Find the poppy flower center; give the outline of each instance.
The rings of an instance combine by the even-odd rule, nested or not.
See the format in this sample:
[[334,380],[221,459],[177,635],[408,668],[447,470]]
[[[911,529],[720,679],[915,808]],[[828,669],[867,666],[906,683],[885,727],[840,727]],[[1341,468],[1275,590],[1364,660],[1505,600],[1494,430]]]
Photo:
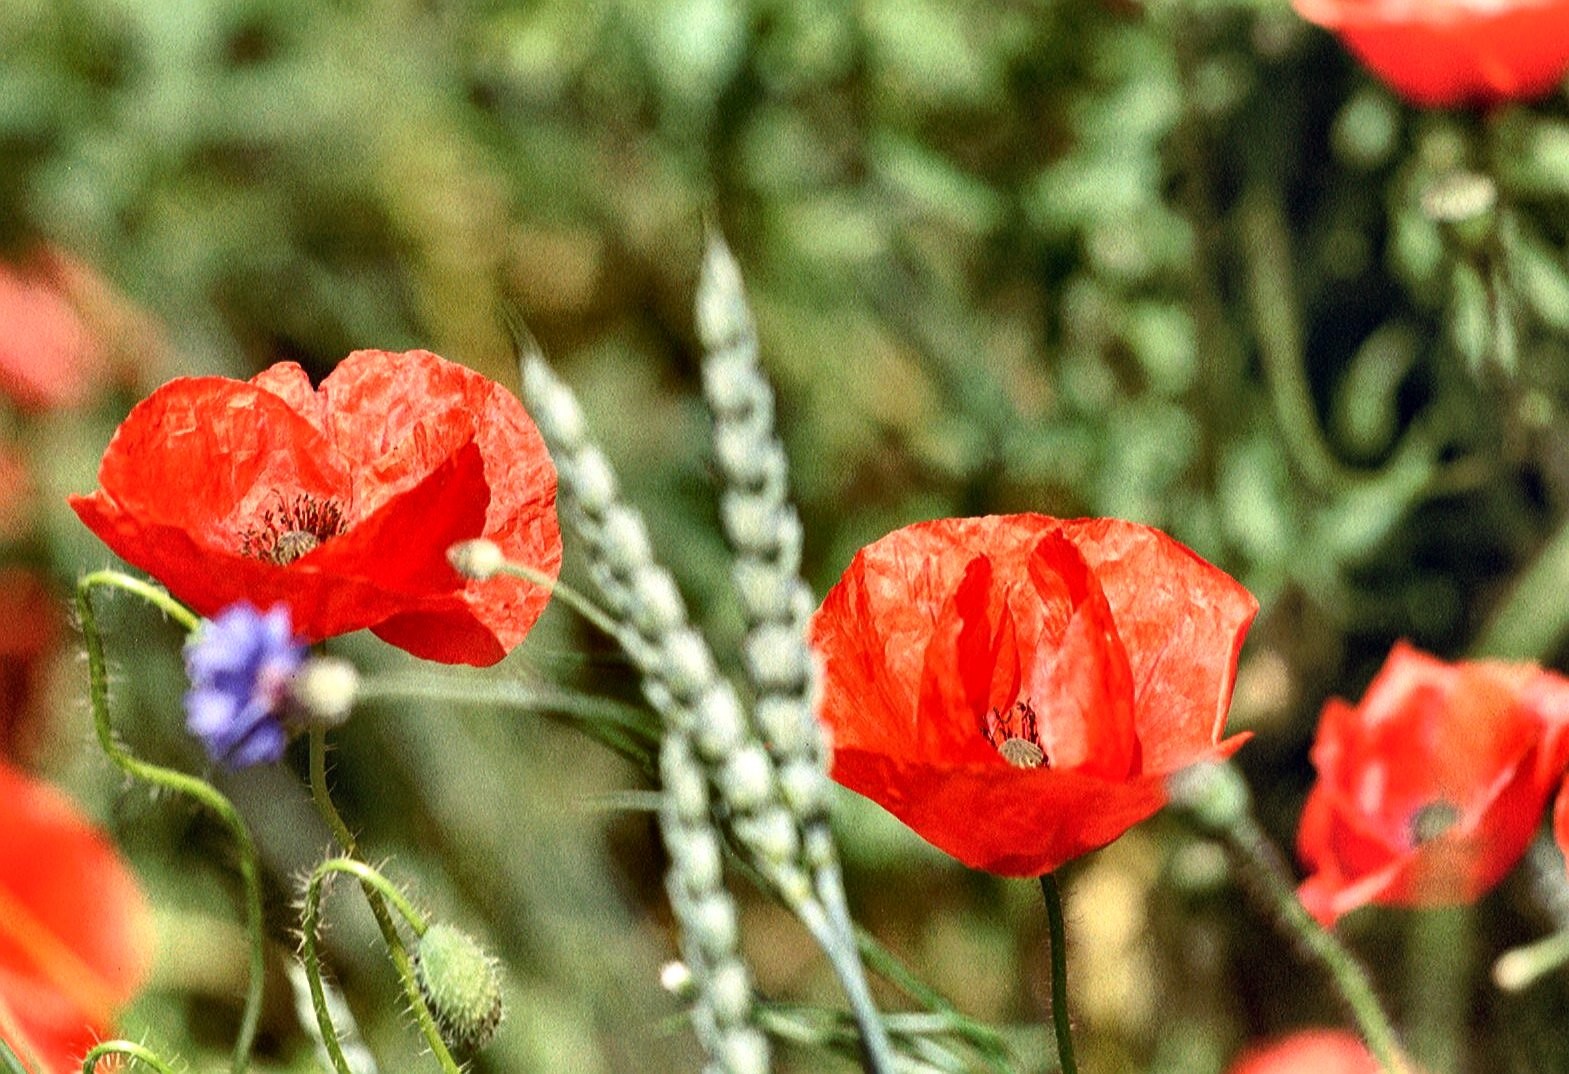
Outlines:
[[1052,767],[1040,740],[1037,714],[1028,701],[1021,700],[1015,703],[1006,713],[994,708],[984,717],[981,730],[986,739],[1010,765],[1020,768]]
[[1409,821],[1408,832],[1413,846],[1420,847],[1441,837],[1460,820],[1461,812],[1455,805],[1442,799],[1438,799],[1423,806],[1414,813]]
[[309,494],[303,493],[285,501],[280,493],[278,507],[265,510],[259,525],[247,529],[241,536],[241,554],[285,566],[314,550],[326,541],[344,532],[347,528],[342,509],[335,500],[320,500]]

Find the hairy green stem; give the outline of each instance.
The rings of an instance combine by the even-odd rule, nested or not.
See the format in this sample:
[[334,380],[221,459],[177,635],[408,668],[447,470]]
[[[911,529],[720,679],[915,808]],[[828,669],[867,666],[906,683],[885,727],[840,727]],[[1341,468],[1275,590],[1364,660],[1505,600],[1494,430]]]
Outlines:
[[302,924],[302,958],[319,1030],[330,1058],[338,1074],[355,1074],[344,1055],[325,995],[318,944],[321,893],[327,878],[336,872],[355,876],[364,885],[373,888],[392,904],[417,936],[423,936],[428,927],[428,921],[393,884],[374,868],[353,858],[338,857],[326,860],[314,870],[307,885]]
[[94,1074],[99,1060],[105,1056],[112,1055],[143,1063],[162,1074],[174,1074],[172,1067],[144,1045],[128,1040],[111,1040],[100,1043],[92,1048],[83,1059],[82,1074]]
[[1071,1036],[1067,989],[1066,931],[1060,891],[1053,873],[1045,873],[1040,876],[1039,881],[1045,904],[1048,923],[1053,1023],[1062,1074],[1076,1074],[1077,1068]]
[[[361,875],[361,888],[376,920],[388,952],[400,979],[419,1027],[433,1055],[446,1074],[461,1074],[460,1068],[452,1056],[418,985],[410,956],[389,912],[381,890]],[[322,727],[313,727],[309,734],[309,758],[310,782],[313,801],[348,858],[357,856],[357,843],[332,801],[327,784],[325,771],[326,733]]]
[[1300,946],[1303,951],[1321,964],[1347,1004],[1373,1054],[1385,1074],[1412,1074],[1412,1069],[1401,1048],[1392,1025],[1362,967],[1337,938],[1310,916],[1298,898],[1276,849],[1251,815],[1246,815],[1226,831],[1227,843],[1254,882],[1254,891],[1267,900],[1277,922]]
[[159,587],[117,571],[105,570],[87,574],[77,582],[75,602],[88,658],[90,703],[99,744],[111,761],[130,776],[192,798],[212,812],[229,829],[236,845],[239,870],[243,884],[246,925],[249,938],[249,979],[239,1031],[233,1050],[231,1069],[237,1074],[247,1070],[261,1012],[265,978],[265,941],[258,857],[253,839],[232,802],[213,786],[198,777],[136,758],[116,738],[110,721],[107,673],[103,643],[92,601],[92,591],[99,587],[117,589],[136,595],[169,615],[190,633],[197,629],[201,619]]
[[1405,915],[1408,923],[1406,971],[1405,975],[1406,997],[1404,1022],[1413,1058],[1426,1070],[1447,1072],[1466,1068],[1462,1058],[1472,1004],[1474,932],[1471,907],[1463,906],[1418,909]]

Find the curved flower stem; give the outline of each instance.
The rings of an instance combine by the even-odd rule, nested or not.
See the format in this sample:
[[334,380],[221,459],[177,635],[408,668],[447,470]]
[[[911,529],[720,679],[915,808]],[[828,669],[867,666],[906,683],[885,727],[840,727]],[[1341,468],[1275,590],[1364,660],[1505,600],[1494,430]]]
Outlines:
[[88,1052],[83,1061],[81,1074],[94,1074],[99,1060],[105,1056],[112,1055],[122,1057],[145,1064],[162,1074],[174,1074],[172,1067],[144,1045],[128,1040],[111,1040],[99,1043]]
[[1259,353],[1282,436],[1290,455],[1310,485],[1321,491],[1345,485],[1350,478],[1324,436],[1304,367],[1303,335],[1297,312],[1300,304],[1294,291],[1289,234],[1278,199],[1257,188],[1245,193],[1239,213],[1243,248],[1246,253],[1246,291],[1255,322]]
[[84,575],[77,583],[75,601],[88,659],[90,703],[99,744],[108,757],[128,775],[194,799],[218,817],[230,831],[235,843],[244,893],[246,926],[249,937],[249,979],[239,1031],[233,1050],[231,1069],[237,1074],[247,1070],[260,1016],[265,980],[265,941],[258,859],[254,841],[234,805],[207,781],[183,772],[138,759],[116,740],[109,716],[108,681],[103,644],[91,598],[94,587],[114,588],[136,595],[166,613],[189,632],[195,631],[202,620],[159,587],[117,571],[103,570]]
[[624,635],[624,628],[587,596],[558,579],[527,566],[508,561],[500,568],[499,572],[517,577],[542,587],[570,606],[601,631],[619,642]]
[[330,1058],[338,1074],[355,1074],[344,1054],[326,999],[318,950],[318,940],[321,892],[327,878],[334,873],[345,873],[358,878],[365,887],[375,889],[396,909],[417,936],[423,936],[428,927],[428,921],[395,886],[374,868],[353,858],[337,857],[325,861],[314,870],[307,885],[302,924],[302,958],[320,1033]]
[[[417,983],[411,959],[387,907],[382,888],[358,873],[363,891],[381,932],[389,955],[400,978],[419,1027],[432,1053],[446,1074],[461,1074],[461,1069],[452,1056]],[[327,785],[325,769],[326,730],[318,726],[311,729],[309,735],[309,763],[311,792],[315,804],[349,859],[357,856],[357,843],[332,801]],[[313,1003],[317,989],[313,983]],[[416,935],[421,934],[422,929],[415,927]]]
[[1052,1014],[1061,1072],[1065,1074],[1076,1074],[1077,1069],[1071,1035],[1071,1027],[1068,1009],[1067,984],[1066,934],[1062,903],[1059,889],[1053,873],[1045,873],[1039,879],[1047,913],[1051,968]]
[[1374,1057],[1386,1074],[1413,1074],[1411,1066],[1363,968],[1337,938],[1312,918],[1298,898],[1286,863],[1252,815],[1251,793],[1237,769],[1225,762],[1196,764],[1177,773],[1167,782],[1172,802],[1187,810],[1190,818],[1199,828],[1222,841],[1246,892],[1273,914],[1279,928],[1291,938],[1304,956],[1318,962],[1327,972],[1340,995],[1350,1009]]

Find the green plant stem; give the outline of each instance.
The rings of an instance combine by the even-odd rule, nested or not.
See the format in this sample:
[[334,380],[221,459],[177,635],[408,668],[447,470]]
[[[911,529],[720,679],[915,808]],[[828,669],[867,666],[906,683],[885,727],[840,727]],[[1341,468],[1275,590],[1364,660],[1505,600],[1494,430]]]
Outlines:
[[265,941],[258,857],[254,842],[240,815],[228,798],[206,781],[186,773],[138,759],[116,740],[109,716],[108,682],[103,643],[92,601],[92,591],[98,587],[118,589],[136,595],[166,613],[190,633],[197,629],[201,619],[161,588],[116,571],[105,570],[87,574],[77,581],[75,601],[88,659],[90,701],[98,743],[109,758],[128,775],[194,799],[214,814],[229,830],[235,842],[244,893],[244,909],[249,942],[249,979],[239,1031],[233,1050],[231,1069],[238,1074],[247,1069],[259,1021],[265,981]]
[[1419,909],[1406,915],[1409,929],[1407,937],[1405,1024],[1414,1059],[1427,1071],[1450,1071],[1463,1069],[1462,1051],[1471,1009],[1473,920],[1470,906]]
[[1060,892],[1053,873],[1045,873],[1039,879],[1046,909],[1048,924],[1052,1003],[1052,1015],[1060,1066],[1061,1074],[1076,1074],[1077,1068],[1071,1036],[1067,989],[1066,929]]
[[[376,920],[388,952],[400,979],[419,1027],[438,1063],[446,1074],[461,1074],[460,1068],[452,1056],[417,983],[411,959],[378,887],[361,876],[361,888]],[[326,732],[322,727],[313,727],[309,734],[309,766],[312,797],[319,811],[348,857],[357,857],[357,843],[332,801],[325,774]]]
[[605,634],[620,641],[624,628],[588,597],[565,583],[533,568],[508,561],[500,569],[501,573],[507,574],[529,581],[550,591],[552,595],[566,603]]
[[954,1032],[982,1054],[991,1068],[999,1074],[1007,1074],[1011,1069],[1009,1053],[1001,1035],[992,1027],[967,1016],[938,991],[926,984],[864,928],[855,925],[855,936],[859,952],[866,966],[925,1008],[950,1020]]
[[92,1048],[83,1059],[82,1074],[94,1074],[99,1060],[106,1055],[120,1056],[136,1062],[140,1062],[163,1074],[174,1074],[172,1067],[144,1045],[128,1040],[111,1040],[100,1043]]
[[302,924],[302,959],[321,1036],[337,1074],[354,1074],[343,1052],[325,995],[318,946],[321,893],[326,879],[334,873],[346,873],[359,879],[362,885],[372,887],[394,906],[417,936],[423,936],[428,927],[428,921],[395,886],[374,868],[353,858],[337,857],[325,861],[314,870],[307,886]]
[[1246,256],[1246,290],[1255,325],[1259,352],[1282,437],[1293,460],[1310,485],[1322,491],[1349,483],[1349,476],[1325,440],[1305,370],[1303,335],[1297,312],[1300,303],[1294,291],[1289,232],[1278,198],[1257,187],[1244,196],[1239,212],[1242,243]]
[[1369,1047],[1385,1074],[1412,1074],[1412,1068],[1403,1053],[1389,1018],[1383,1009],[1363,968],[1337,938],[1309,915],[1298,898],[1278,852],[1251,815],[1245,815],[1225,830],[1226,843],[1253,883],[1249,886],[1259,898],[1266,900],[1279,926],[1299,944],[1301,950],[1324,968],[1351,1011]]

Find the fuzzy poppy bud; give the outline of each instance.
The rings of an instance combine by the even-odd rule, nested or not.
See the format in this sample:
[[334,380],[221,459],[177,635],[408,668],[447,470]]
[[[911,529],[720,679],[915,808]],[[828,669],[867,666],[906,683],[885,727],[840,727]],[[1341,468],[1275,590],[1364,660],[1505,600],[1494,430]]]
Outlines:
[[502,549],[493,541],[483,538],[477,538],[456,543],[448,549],[447,557],[454,570],[465,578],[481,581],[491,578],[505,566],[506,560]]
[[334,657],[313,657],[296,673],[288,689],[293,708],[306,724],[330,729],[343,725],[352,710],[359,686],[359,675],[354,666],[346,660]]
[[503,1017],[503,1003],[498,964],[470,935],[450,925],[438,923],[431,926],[420,939],[416,953],[416,978],[422,994],[447,1041],[455,1047],[466,1050],[478,1049],[490,1041]]

